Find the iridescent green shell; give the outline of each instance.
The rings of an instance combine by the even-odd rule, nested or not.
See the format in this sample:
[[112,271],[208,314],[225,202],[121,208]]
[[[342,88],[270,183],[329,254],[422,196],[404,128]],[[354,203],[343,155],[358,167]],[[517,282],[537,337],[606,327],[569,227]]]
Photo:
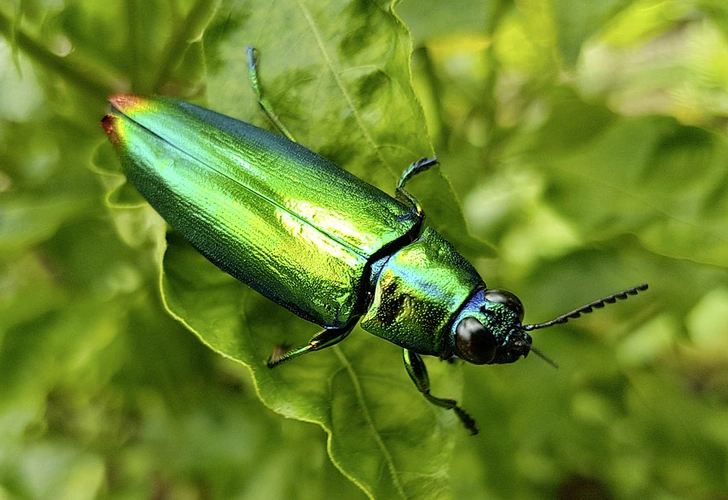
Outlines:
[[396,247],[419,222],[412,209],[311,151],[281,136],[209,110],[178,100],[120,95],[111,99],[112,109],[102,123],[119,152],[127,176],[160,215],[200,252],[222,269],[303,318],[327,327],[340,327],[364,313],[366,291],[370,286],[369,265],[374,257],[391,246]]

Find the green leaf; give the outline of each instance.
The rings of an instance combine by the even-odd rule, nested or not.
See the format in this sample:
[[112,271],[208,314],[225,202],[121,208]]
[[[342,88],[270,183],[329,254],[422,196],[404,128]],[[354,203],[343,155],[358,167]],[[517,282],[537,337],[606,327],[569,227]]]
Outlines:
[[572,66],[576,63],[581,51],[581,47],[588,38],[596,33],[623,9],[633,3],[625,0],[612,0],[596,2],[581,2],[577,0],[560,0],[555,3],[555,18],[560,35],[558,44],[567,65]]
[[[205,39],[211,61],[207,83],[209,106],[218,111],[265,128],[273,127],[260,109],[249,83],[246,47],[258,49],[260,78],[264,93],[280,119],[300,143],[393,196],[396,181],[410,164],[425,156],[433,156],[423,112],[412,87],[410,69],[411,44],[408,30],[391,11],[368,1],[298,2],[270,9],[251,1],[223,7]],[[486,243],[470,238],[459,204],[449,183],[437,169],[432,169],[407,185],[424,207],[431,225],[471,254],[494,253]]]
[[[530,157],[536,167],[549,171],[551,182],[548,193],[549,200],[588,240],[602,240],[626,233],[636,234],[645,246],[655,253],[724,267],[728,265],[728,159],[728,142],[725,138],[698,128],[681,125],[673,119],[664,117],[619,118],[606,116],[604,111],[592,113],[593,106],[558,100],[554,104],[559,110],[542,130]],[[569,123],[565,115],[582,116],[586,123],[576,131],[563,130],[559,124]],[[568,136],[569,148],[557,143]]]
[[[121,2],[26,0],[0,3],[0,468],[0,498],[336,498],[453,496],[457,498],[719,498],[727,492],[728,397],[728,272],[725,267],[726,61],[727,8],[724,0],[606,2],[466,0],[407,0],[396,7],[416,39],[416,100],[409,86],[409,44],[404,26],[391,13],[393,2],[230,2],[210,0],[125,0]],[[425,136],[428,128],[456,197],[433,170],[409,186],[422,201],[430,222],[468,253],[489,285],[513,289],[525,304],[527,322],[541,322],[641,280],[651,283],[648,293],[533,335],[535,346],[560,363],[558,372],[533,356],[508,366],[463,366],[465,390],[460,391],[460,367],[428,360],[435,395],[456,397],[480,423],[480,436],[468,438],[450,413],[425,403],[402,370],[399,348],[357,330],[342,344],[269,371],[262,364],[277,343],[304,344],[318,330],[219,272],[171,234],[167,253],[164,223],[128,184],[114,193],[112,209],[103,200],[122,180],[90,169],[92,156],[105,171],[118,174],[119,165],[98,124],[112,92],[159,93],[191,100],[269,127],[247,83],[245,49],[252,44],[260,50],[261,84],[277,112],[301,142],[391,193],[398,175],[418,156],[434,154]],[[165,311],[159,297],[161,261],[165,258],[164,294],[212,347],[238,359],[230,360],[207,346]],[[498,249],[498,258],[483,259],[483,245],[467,241],[457,198],[475,232]],[[424,125],[417,98],[429,112]]]
[[[442,482],[452,448],[454,434],[461,431],[452,414],[427,403],[411,384],[403,369],[399,349],[369,336],[358,329],[340,345],[304,357],[271,370],[264,364],[278,344],[304,345],[319,328],[302,321],[217,269],[175,234],[170,233],[164,262],[163,291],[167,307],[210,348],[251,368],[258,394],[267,406],[285,416],[319,424],[329,433],[329,449],[333,462],[369,495],[376,498],[397,498],[401,497],[438,498],[448,495],[448,487]],[[436,387],[453,394],[457,385],[452,367],[432,370]],[[415,446],[420,453],[410,453]]]
[[7,253],[16,254],[35,244],[45,241],[55,233],[61,225],[71,218],[88,209],[91,205],[90,201],[69,196],[62,196],[55,199],[47,199],[40,202],[36,199],[7,199],[0,200],[0,247],[0,253]]
[[[179,245],[171,244],[165,256],[163,289],[167,307],[208,345],[222,354],[251,366],[261,399],[270,407],[287,416],[318,423],[330,433],[330,455],[335,464],[370,496],[378,498],[406,497],[423,493],[439,498],[449,490],[442,482],[455,433],[452,415],[430,407],[408,381],[396,349],[355,334],[332,353],[307,356],[326,360],[304,360],[271,371],[263,365],[277,344],[304,345],[317,330],[291,317],[281,326],[282,308],[273,306],[208,265],[179,264]],[[208,80],[211,107],[268,126],[252,92],[245,84],[248,76],[245,48],[252,45],[258,50],[261,84],[277,115],[302,143],[391,193],[395,176],[410,162],[431,152],[421,110],[410,86],[408,33],[395,16],[368,2],[343,2],[339,5],[298,4],[272,10],[246,5],[227,12],[221,19],[235,28],[220,27],[207,37],[215,62]],[[440,175],[432,175],[422,203],[454,209],[436,211],[431,220],[456,221],[457,204]],[[407,450],[414,443],[427,453],[412,455]],[[396,390],[386,386],[385,379],[397,380]],[[456,383],[444,385],[451,394]],[[251,37],[251,26],[258,26],[255,37]],[[288,26],[284,34],[277,27]]]

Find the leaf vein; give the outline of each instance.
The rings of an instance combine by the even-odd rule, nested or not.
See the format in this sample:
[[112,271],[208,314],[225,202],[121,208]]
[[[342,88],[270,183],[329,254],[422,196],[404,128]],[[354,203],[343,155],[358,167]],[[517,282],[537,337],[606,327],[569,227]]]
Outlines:
[[364,418],[371,430],[375,440],[384,457],[384,460],[400,497],[405,498],[407,497],[396,470],[393,459],[373,421],[373,420],[365,401],[362,388],[358,377],[348,359],[340,348],[335,347],[334,350],[349,376],[355,389],[356,398],[362,411]]
[[386,164],[385,160],[381,155],[376,143],[366,127],[360,114],[354,104],[352,97],[344,85],[339,74],[336,70],[333,62],[326,49],[319,30],[309,10],[303,4],[301,0],[297,0],[297,4],[301,10],[306,21],[310,27],[320,51],[324,59],[325,64],[331,73],[337,86],[340,90],[360,129],[367,143],[371,145],[379,159]]

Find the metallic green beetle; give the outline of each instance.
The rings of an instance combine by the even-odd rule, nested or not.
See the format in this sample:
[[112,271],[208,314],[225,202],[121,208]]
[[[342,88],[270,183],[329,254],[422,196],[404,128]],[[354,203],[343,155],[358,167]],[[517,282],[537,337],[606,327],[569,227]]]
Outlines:
[[404,363],[417,388],[432,403],[453,410],[472,433],[477,433],[475,422],[455,401],[430,395],[428,376],[421,354],[446,358],[457,357],[476,364],[511,363],[533,350],[528,331],[559,323],[647,288],[645,284],[610,296],[540,325],[522,325],[524,310],[518,298],[505,290],[489,290],[475,269],[439,233],[424,224],[424,214],[418,202],[403,188],[410,177],[436,164],[435,159],[422,159],[408,168],[397,185],[397,200],[287,138],[186,102],[165,98],[144,98],[132,95],[117,95],[111,98],[111,111],[102,120],[103,127],[120,156],[126,175],[161,216],[211,262],[257,291],[301,317],[325,328],[306,345],[268,359],[270,367],[308,352],[323,349],[342,341],[359,321],[363,329],[404,348]]

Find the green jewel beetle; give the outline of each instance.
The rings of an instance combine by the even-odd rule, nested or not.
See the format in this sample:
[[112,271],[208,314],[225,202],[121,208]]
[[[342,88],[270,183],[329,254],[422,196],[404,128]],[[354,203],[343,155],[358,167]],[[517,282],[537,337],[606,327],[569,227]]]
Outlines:
[[543,324],[522,325],[524,310],[520,300],[509,291],[488,289],[476,270],[443,237],[425,223],[424,212],[415,198],[404,189],[408,179],[436,164],[436,159],[422,159],[410,165],[397,184],[395,199],[292,140],[260,94],[253,51],[248,50],[252,81],[263,108],[288,138],[180,100],[122,95],[110,97],[111,109],[101,124],[119,154],[127,177],[151,205],[179,233],[215,265],[297,315],[324,328],[305,345],[273,356],[267,361],[270,368],[298,356],[337,344],[359,323],[364,330],[402,347],[405,367],[420,392],[433,404],[455,411],[468,430],[477,434],[476,422],[453,400],[431,396],[426,368],[421,355],[463,359],[474,364],[511,363],[534,350],[529,331],[560,323],[648,288],[646,283],[604,298]]

